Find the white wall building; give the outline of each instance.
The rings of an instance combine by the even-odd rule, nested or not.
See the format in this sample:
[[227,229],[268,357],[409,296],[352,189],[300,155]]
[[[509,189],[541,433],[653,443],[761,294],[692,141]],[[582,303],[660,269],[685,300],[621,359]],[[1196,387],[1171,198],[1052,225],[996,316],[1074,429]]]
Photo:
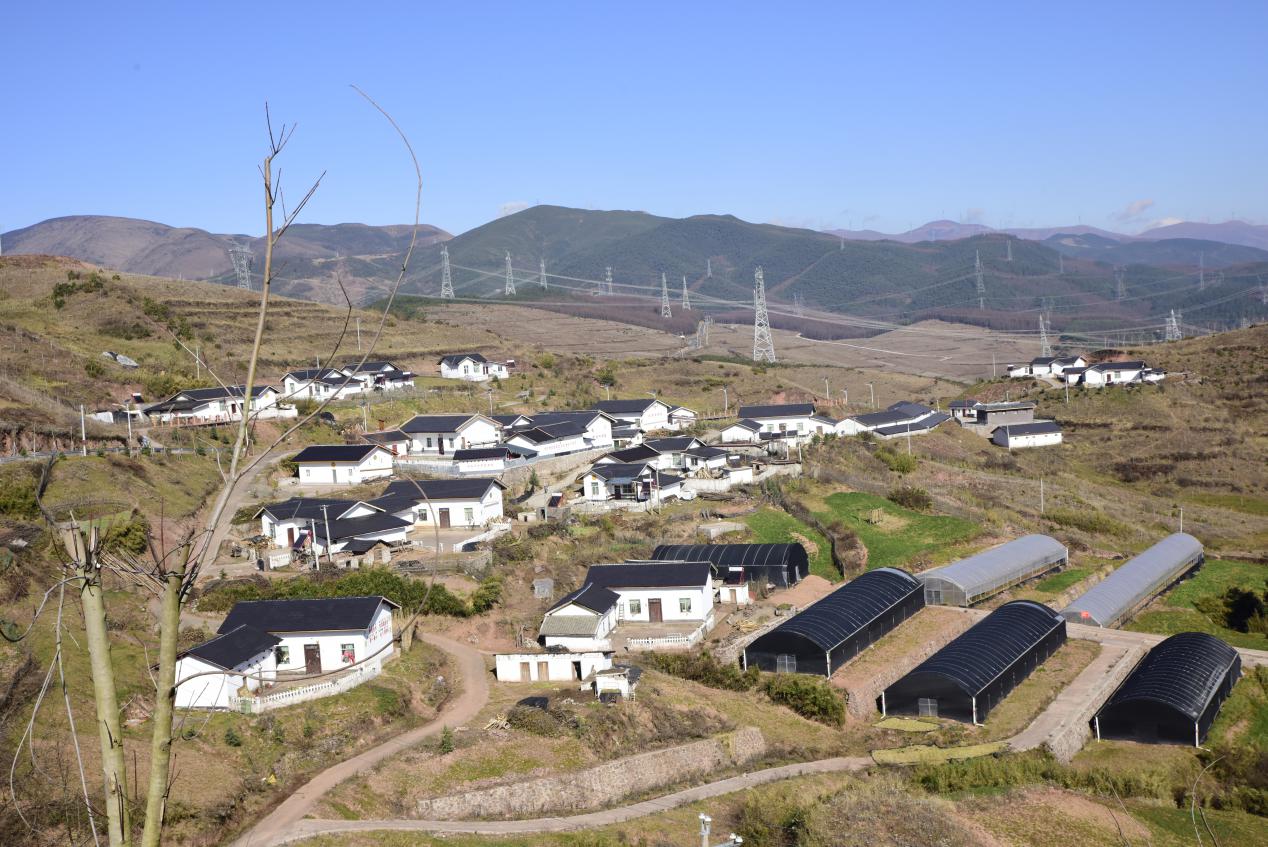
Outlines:
[[1063,438],[1061,429],[1054,421],[1041,420],[1027,423],[1004,425],[995,428],[991,435],[991,441],[995,444],[1010,450],[1061,444]]
[[226,709],[240,692],[253,692],[276,679],[275,648],[281,643],[281,639],[250,626],[240,625],[180,654],[177,658],[175,707],[182,709]]
[[611,643],[609,637],[616,625],[619,616],[618,595],[614,592],[587,582],[580,588],[566,595],[548,609],[539,628],[538,642],[545,647],[565,648],[571,651],[611,651]]
[[650,462],[597,464],[579,477],[584,499],[591,502],[623,501],[636,502],[647,502],[653,505],[683,496],[682,477],[659,471]]
[[495,654],[495,675],[499,682],[564,682],[585,680],[598,671],[606,670],[612,666],[612,653],[599,651],[584,651],[580,652],[531,652]]
[[818,414],[812,403],[744,406],[739,409],[740,421],[752,421],[760,426],[757,440],[786,439],[794,443],[806,443],[817,435],[829,435],[836,431],[837,422]]
[[678,425],[671,423],[670,414],[672,407],[665,402],[651,398],[645,399],[615,400],[600,401],[594,404],[593,408],[610,416],[618,421],[636,426],[645,432],[674,429]]
[[586,584],[606,589],[618,596],[618,620],[623,621],[661,622],[684,621],[701,622],[711,615],[714,605],[711,565],[707,562],[627,562],[619,564],[596,564],[587,569]]
[[495,378],[504,379],[510,376],[511,363],[490,361],[478,353],[461,353],[444,356],[438,362],[439,374],[443,378],[480,382]]
[[411,514],[414,527],[483,527],[504,517],[504,485],[495,478],[483,477],[454,479],[398,480],[391,482],[383,496],[369,503],[373,506],[378,506],[393,514],[400,515]]
[[374,444],[352,445],[311,445],[296,455],[292,461],[297,465],[299,482],[306,484],[342,485],[355,485],[389,476],[393,473],[393,454],[388,448]]
[[[245,385],[223,387],[190,389],[176,394],[164,401],[146,406],[142,411],[151,422],[163,425],[204,425],[242,421],[244,409]],[[255,386],[247,414],[263,419],[296,417],[297,411],[293,405],[279,401],[279,392],[271,386]]]
[[497,422],[483,415],[469,415],[463,414],[443,415],[416,415],[398,428],[411,437],[411,443],[409,451],[410,455],[433,456],[451,455],[457,450],[496,446],[501,443],[502,429]]

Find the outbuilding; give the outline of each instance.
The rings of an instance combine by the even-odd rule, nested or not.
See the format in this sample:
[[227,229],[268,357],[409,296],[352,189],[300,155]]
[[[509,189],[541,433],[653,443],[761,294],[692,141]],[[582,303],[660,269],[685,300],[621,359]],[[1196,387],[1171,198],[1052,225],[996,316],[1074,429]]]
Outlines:
[[300,482],[306,484],[331,484],[354,485],[392,475],[393,469],[393,452],[378,444],[355,444],[351,445],[313,445],[305,448],[292,459],[297,468]]
[[741,568],[750,579],[760,585],[769,584],[782,588],[796,584],[808,574],[809,565],[807,552],[800,543],[771,543],[767,544],[732,544],[658,545],[649,559],[657,561],[706,561],[712,564],[715,571],[719,573],[731,568]]
[[1060,426],[1054,421],[1042,420],[1028,423],[1002,425],[995,428],[991,435],[992,444],[1011,450],[1062,444],[1063,436]]
[[1185,632],[1172,635],[1153,648],[1094,716],[1091,726],[1098,739],[1111,738],[1201,745],[1224,702],[1241,674],[1241,660],[1237,651],[1219,639],[1205,633]]
[[1202,543],[1187,533],[1175,533],[1165,538],[1124,564],[1064,608],[1060,613],[1070,622],[1105,627],[1118,627],[1165,589],[1205,562]]
[[1054,538],[1033,533],[950,564],[920,573],[918,577],[925,587],[925,600],[928,605],[968,606],[1033,577],[1068,563],[1068,549]]
[[908,714],[922,717],[947,718],[981,724],[992,710],[1019,684],[1066,641],[1065,619],[1048,607],[1033,601],[1021,600],[1004,604],[883,691],[878,701],[881,714]]
[[240,690],[256,691],[276,677],[275,649],[281,642],[280,638],[251,626],[239,625],[179,654],[176,667],[175,708],[226,709]]
[[538,642],[545,647],[577,651],[610,650],[609,636],[616,625],[619,614],[619,595],[613,591],[588,581],[579,588],[567,594],[551,606],[544,615],[539,631]]
[[923,585],[906,571],[890,568],[879,568],[862,574],[755,640],[746,647],[743,655],[744,667],[755,666],[764,671],[805,673],[829,677],[840,667],[924,606]]

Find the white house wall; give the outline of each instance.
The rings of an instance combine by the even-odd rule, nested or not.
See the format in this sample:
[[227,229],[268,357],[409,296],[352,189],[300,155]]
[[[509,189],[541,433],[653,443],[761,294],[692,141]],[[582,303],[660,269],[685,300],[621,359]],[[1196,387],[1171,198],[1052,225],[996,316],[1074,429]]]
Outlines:
[[[497,654],[495,658],[496,678],[501,682],[572,681],[576,679],[585,679],[596,671],[610,668],[612,663],[610,654],[596,652]],[[541,662],[546,664],[547,677],[541,676]],[[576,676],[575,662],[580,664],[580,677]],[[528,667],[528,679],[524,678],[524,665]]]
[[286,662],[277,664],[277,671],[303,672],[306,668],[304,656],[304,645],[315,643],[319,645],[323,672],[336,671],[352,663],[343,661],[341,646],[350,643],[354,651],[353,662],[363,662],[378,651],[383,650],[374,658],[381,663],[394,652],[391,608],[382,603],[370,626],[366,630],[326,632],[273,633],[282,640],[279,647],[287,648],[289,653]]
[[[713,592],[711,585],[692,588],[658,588],[654,589],[634,588],[611,588],[619,595],[620,620],[650,622],[649,601],[653,599],[661,600],[662,616],[663,622],[680,621],[699,621],[705,619],[713,606]],[[691,610],[685,613],[681,611],[679,601],[684,598],[691,599]],[[631,611],[630,600],[638,601],[638,612]]]
[[227,709],[243,684],[251,691],[259,690],[263,680],[271,680],[275,675],[274,653],[271,649],[259,654],[231,671],[227,671],[191,655],[187,655],[178,660],[176,671],[177,686],[175,700],[175,708],[190,709],[196,708],[215,709]]
[[[481,500],[467,499],[432,499],[429,504],[426,500],[418,502],[414,508],[416,525],[430,527],[437,520],[436,516],[440,509],[449,509],[450,525],[456,527],[478,527],[503,517],[503,503],[502,490],[497,486],[491,486]],[[469,521],[466,516],[466,509],[472,509],[472,515]]]
[[309,484],[334,484],[355,485],[365,481],[387,477],[393,473],[393,457],[388,450],[374,450],[360,462],[304,462],[299,465],[300,481]]
[[408,433],[411,438],[409,452],[415,455],[440,455],[440,439],[444,438],[444,455],[451,455],[455,450],[471,448],[495,446],[500,443],[501,430],[494,422],[478,419],[469,423],[457,432],[430,432]]

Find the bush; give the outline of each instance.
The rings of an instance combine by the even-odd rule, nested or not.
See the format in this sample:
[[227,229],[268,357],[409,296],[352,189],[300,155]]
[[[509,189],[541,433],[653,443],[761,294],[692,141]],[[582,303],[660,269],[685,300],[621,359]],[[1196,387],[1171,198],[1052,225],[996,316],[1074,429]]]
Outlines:
[[891,502],[909,509],[922,512],[930,510],[932,506],[932,498],[926,490],[915,486],[904,485],[891,490],[887,496]]
[[107,550],[120,551],[135,555],[141,555],[149,549],[149,533],[150,527],[145,517],[136,513],[125,522],[115,522],[107,527],[103,541]]
[[749,691],[756,686],[761,674],[755,666],[743,671],[737,665],[720,663],[713,654],[707,651],[688,653],[664,653],[652,652],[646,656],[647,663],[658,670],[671,675],[690,680],[715,688],[734,691]]
[[199,599],[199,608],[208,611],[226,611],[239,601],[270,599],[303,599],[381,595],[399,604],[408,615],[414,612],[465,617],[471,613],[467,601],[440,584],[429,586],[425,581],[408,579],[385,568],[367,568],[358,571],[323,577],[304,576],[278,581],[254,580],[212,586]]
[[20,465],[14,467],[12,471],[0,475],[0,515],[18,518],[34,518],[39,516],[39,510],[36,498],[36,476],[37,468],[33,465],[24,467]]
[[439,754],[445,754],[452,753],[455,748],[453,733],[450,727],[446,726],[442,728],[439,744]]
[[1053,509],[1046,512],[1044,517],[1059,526],[1076,528],[1092,534],[1106,534],[1118,536],[1124,536],[1128,534],[1128,528],[1123,524],[1099,512],[1068,509]]
[[88,359],[85,363],[84,370],[87,377],[91,379],[99,379],[105,375],[106,370],[103,364],[98,359]]
[[875,451],[874,455],[879,459],[892,471],[902,476],[912,472],[917,468],[917,461],[914,455],[906,453],[899,453],[888,447],[881,447]]
[[233,727],[230,727],[225,730],[224,737],[225,744],[231,747],[240,747],[242,744],[242,740]]
[[472,594],[470,600],[472,614],[480,614],[488,611],[501,602],[503,589],[503,579],[499,576],[490,576],[483,580]]
[[516,705],[507,712],[507,724],[512,728],[543,737],[556,737],[566,734],[566,729],[557,716],[548,710],[525,705]]
[[762,681],[762,691],[775,702],[785,705],[803,717],[833,726],[840,726],[845,720],[845,704],[843,699],[825,680],[801,674],[773,674]]

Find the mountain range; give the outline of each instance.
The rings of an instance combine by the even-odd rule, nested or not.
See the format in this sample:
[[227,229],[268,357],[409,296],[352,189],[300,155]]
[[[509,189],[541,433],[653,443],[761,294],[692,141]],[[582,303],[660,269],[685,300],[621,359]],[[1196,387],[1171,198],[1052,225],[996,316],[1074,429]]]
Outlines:
[[1093,235],[1120,242],[1189,238],[1268,250],[1268,225],[1258,225],[1236,220],[1218,223],[1182,222],[1154,227],[1135,235],[1124,234],[1082,224],[1068,226],[1017,228],[993,228],[982,224],[957,222],[945,219],[930,222],[910,230],[898,233],[885,233],[870,229],[858,230],[839,229],[827,230],[831,234],[849,240],[890,240],[902,243],[916,243],[924,241],[952,240],[990,233],[1001,233],[1024,239],[1044,241],[1055,235]]
[[[999,232],[979,225],[933,222],[898,239],[857,237],[743,221],[723,214],[674,219],[635,211],[600,211],[537,205],[453,237],[436,227],[424,227],[401,293],[434,298],[441,288],[441,243],[447,244],[457,296],[478,299],[504,299],[506,255],[510,252],[518,299],[557,309],[688,332],[705,310],[720,320],[751,320],[755,268],[762,266],[775,324],[823,337],[865,334],[882,324],[938,318],[1008,329],[1034,329],[1038,309],[1047,311],[1053,328],[1087,332],[1157,323],[1173,308],[1193,319],[1221,326],[1264,317],[1268,310],[1256,294],[1259,276],[1268,274],[1268,250],[1189,236],[1192,229],[1170,230],[1186,238],[1129,238],[1090,227]],[[256,252],[257,273],[263,240],[124,218],[83,216],[54,219],[3,235],[7,252],[63,254],[124,271],[235,283],[227,249],[245,245]],[[341,285],[357,303],[381,298],[395,280],[411,229],[406,226],[296,224],[276,249],[278,293],[325,302],[342,302]],[[677,314],[668,322],[659,316],[662,273]],[[615,298],[595,296],[609,267],[616,285]],[[685,315],[679,305],[685,276],[695,309]],[[984,292],[977,293],[975,263],[980,257]],[[539,286],[539,262],[546,261],[548,288]],[[1120,299],[1115,268],[1122,266],[1125,291]],[[1240,225],[1245,240],[1260,228]],[[1218,225],[1191,225],[1214,235]]]

